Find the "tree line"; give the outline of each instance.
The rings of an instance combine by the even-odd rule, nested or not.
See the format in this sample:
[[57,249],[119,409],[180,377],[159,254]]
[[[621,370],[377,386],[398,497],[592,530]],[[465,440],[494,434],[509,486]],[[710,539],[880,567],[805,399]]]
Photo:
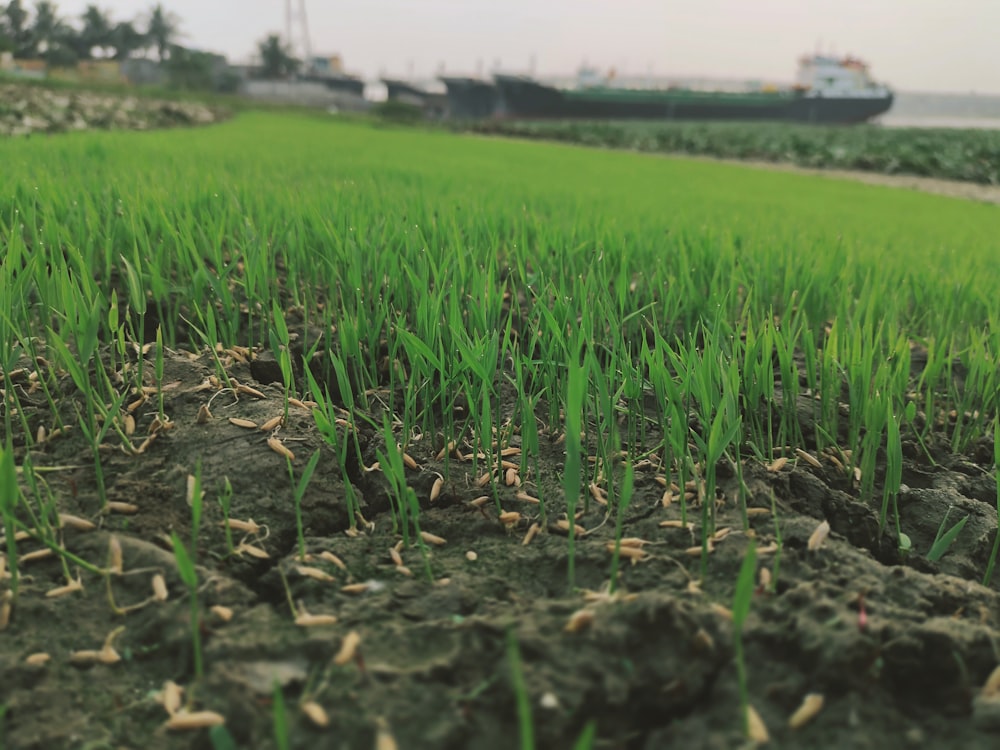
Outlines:
[[88,5],[78,19],[68,19],[61,16],[55,2],[39,0],[30,12],[22,0],[10,0],[0,11],[0,52],[11,52],[16,59],[41,59],[52,67],[73,66],[80,60],[103,59],[125,60],[136,54],[153,52],[161,62],[168,58],[179,34],[179,19],[158,3],[134,20],[115,20],[96,5]]

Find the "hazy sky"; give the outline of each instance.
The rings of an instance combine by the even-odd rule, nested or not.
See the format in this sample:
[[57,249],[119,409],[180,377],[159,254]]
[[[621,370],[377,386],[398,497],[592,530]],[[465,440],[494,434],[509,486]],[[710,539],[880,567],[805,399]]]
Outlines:
[[[1000,0],[502,0],[305,0],[314,53],[340,53],[348,70],[371,77],[380,74],[431,77],[442,64],[450,73],[473,73],[499,66],[511,72],[527,72],[533,59],[539,74],[572,74],[582,62],[627,73],[740,78],[792,81],[798,55],[817,49],[858,55],[870,63],[874,77],[904,91],[1000,92]],[[223,53],[235,62],[249,60],[258,40],[270,32],[285,32],[285,0],[164,0],[163,5],[180,18],[184,44]],[[97,3],[117,20],[141,17],[153,3],[133,0],[105,0]],[[86,0],[60,0],[57,4],[63,16],[76,17],[88,4]]]

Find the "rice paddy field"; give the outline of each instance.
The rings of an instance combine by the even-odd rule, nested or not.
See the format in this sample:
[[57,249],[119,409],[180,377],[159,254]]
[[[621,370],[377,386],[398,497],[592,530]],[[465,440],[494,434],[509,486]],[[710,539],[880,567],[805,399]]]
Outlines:
[[0,369],[3,398],[0,462],[0,745],[9,748],[490,748],[997,747],[1000,724],[998,521],[998,208],[939,196],[720,164],[349,123],[304,115],[245,113],[217,127],[152,133],[92,133],[0,141]]

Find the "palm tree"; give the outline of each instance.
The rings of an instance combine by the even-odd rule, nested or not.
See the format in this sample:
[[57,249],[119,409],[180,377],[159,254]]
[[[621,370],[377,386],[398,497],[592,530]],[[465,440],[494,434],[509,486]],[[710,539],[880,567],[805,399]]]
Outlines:
[[33,56],[33,47],[30,28],[28,24],[28,12],[23,6],[21,0],[11,0],[7,5],[3,13],[6,36],[13,51],[15,57],[24,58]]
[[88,5],[82,17],[83,27],[78,36],[77,45],[77,51],[80,57],[84,59],[92,58],[94,47],[104,49],[111,46],[111,35],[112,27],[107,14],[95,5]]
[[257,44],[262,63],[261,70],[261,77],[268,79],[285,78],[290,76],[298,70],[300,61],[293,57],[288,46],[284,44],[278,34],[271,34]]
[[161,3],[157,3],[151,11],[146,29],[145,36],[148,43],[156,48],[160,62],[164,61],[179,34],[179,21],[175,15],[164,10]]
[[120,61],[128,59],[132,53],[144,48],[146,44],[146,36],[137,30],[131,22],[118,22],[109,32],[109,46],[114,48],[114,59]]
[[72,47],[72,39],[75,34],[74,30],[59,18],[55,3],[47,0],[41,0],[35,4],[34,20],[31,31],[35,52],[43,57],[49,65],[58,66],[75,64],[77,56]]

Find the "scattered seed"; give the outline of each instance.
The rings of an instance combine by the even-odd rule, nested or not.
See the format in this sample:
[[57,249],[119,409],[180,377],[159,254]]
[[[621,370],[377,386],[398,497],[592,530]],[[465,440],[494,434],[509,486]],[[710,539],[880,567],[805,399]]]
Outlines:
[[26,563],[48,558],[52,556],[53,552],[50,548],[44,548],[19,556],[18,560],[21,563]]
[[343,666],[353,659],[361,642],[361,635],[356,631],[352,630],[343,639],[340,649],[333,659],[333,663],[339,666]]
[[475,485],[480,488],[485,487],[490,482],[492,475],[489,471],[481,476],[476,480]]
[[684,522],[680,520],[667,520],[659,523],[659,526],[665,528],[686,528]]
[[444,484],[444,478],[439,475],[432,485],[429,498],[431,503],[432,502],[436,501],[440,494]]
[[748,517],[755,517],[759,516],[770,515],[771,511],[769,508],[755,507],[745,509]]
[[608,502],[606,492],[594,482],[590,482],[589,489],[594,499],[598,504],[606,506]]
[[268,420],[259,427],[260,430],[266,432],[270,432],[283,423],[283,415],[278,415]]
[[360,594],[368,592],[372,587],[371,582],[363,582],[361,583],[348,584],[340,588],[342,593],[353,594]]
[[669,483],[668,478],[663,475],[654,475],[654,479],[659,485],[663,487],[667,487]]
[[664,492],[661,498],[661,503],[662,507],[666,508],[670,507],[673,501],[674,495],[671,489],[667,488]]
[[471,562],[475,562],[478,558],[478,554],[472,550],[468,550],[465,554],[466,559]]
[[337,622],[337,617],[329,614],[313,614],[303,611],[296,616],[294,623],[300,627],[318,627],[332,625]]
[[96,529],[96,524],[86,519],[75,516],[70,514],[60,513],[59,516],[61,526],[69,527],[79,531],[90,531]]
[[818,550],[829,535],[831,529],[828,522],[825,520],[818,525],[809,538],[807,545],[808,551],[814,551]]
[[201,404],[199,408],[196,417],[196,424],[202,425],[210,422],[214,418],[207,405],[208,404]]
[[181,707],[183,698],[183,688],[171,680],[167,680],[164,684],[156,699],[164,708],[169,715],[173,716],[178,713]]
[[117,501],[110,501],[105,504],[103,511],[106,514],[111,513],[115,513],[127,515],[132,515],[138,513],[139,508],[136,504]]
[[[696,557],[702,554],[702,545],[697,545],[685,549],[685,554],[689,556]],[[711,540],[709,538],[707,546],[707,553],[710,554],[714,551],[714,546]]]
[[765,589],[769,587],[772,579],[772,577],[770,569],[766,567],[761,567],[759,574],[759,583],[760,587]]
[[152,587],[155,600],[160,601],[166,601],[169,595],[168,590],[164,576],[160,574],[155,574],[152,580]]
[[323,582],[332,582],[336,580],[331,575],[320,569],[315,567],[299,565],[295,565],[295,569],[300,575],[314,579]]
[[302,711],[313,724],[320,728],[326,728],[329,724],[329,718],[325,710],[319,704],[314,701],[305,701],[300,707]]
[[44,443],[46,439],[46,429],[43,424],[39,426],[36,432],[36,442],[40,444]]
[[517,468],[507,468],[505,474],[505,484],[508,486],[520,486],[521,482]]
[[594,620],[595,614],[592,609],[584,608],[578,610],[571,615],[564,628],[564,632],[575,633],[579,632],[590,626]]
[[696,651],[703,653],[713,651],[715,646],[714,640],[710,634],[703,628],[699,628],[692,638],[692,645]]
[[171,731],[190,731],[222,725],[225,723],[225,718],[221,715],[215,712],[209,711],[200,711],[196,712],[178,712],[165,722],[164,728]]
[[136,428],[136,421],[134,417],[131,413],[127,413],[124,419],[124,431],[126,436],[130,436],[134,435]]
[[716,614],[724,619],[731,621],[733,620],[733,613],[729,608],[717,603],[712,603],[709,608]]
[[389,554],[395,566],[403,566],[403,561],[400,553],[395,547],[389,548]]
[[43,652],[39,652],[29,655],[25,660],[25,664],[32,666],[41,666],[47,663],[51,660],[51,656],[47,653]]
[[502,457],[517,456],[521,455],[521,448],[513,446],[500,450],[500,454]]
[[766,726],[757,712],[752,705],[747,705],[747,713],[748,735],[751,740],[758,743],[765,743],[769,741],[769,734]]
[[531,524],[522,541],[522,546],[527,546],[534,538],[538,533],[540,531],[541,527],[539,523],[536,522]]
[[446,544],[446,540],[441,537],[425,531],[421,531],[420,535],[424,542],[436,546],[442,546]]
[[402,454],[402,458],[404,465],[412,470],[419,470],[419,466],[414,458],[404,451]]
[[469,502],[469,505],[477,508],[481,508],[485,505],[489,503],[491,499],[490,496],[484,495],[480,496]]
[[997,666],[989,676],[981,689],[981,695],[986,698],[990,698],[995,696],[1000,695],[1000,666]]
[[798,709],[791,715],[788,721],[788,725],[790,729],[799,729],[817,715],[822,708],[824,703],[824,695],[816,693],[811,693],[806,695]]
[[5,630],[9,624],[12,611],[12,603],[13,595],[11,591],[7,589],[0,598],[0,631]]
[[818,459],[809,453],[797,447],[795,450],[796,455],[811,466],[817,469],[821,469],[822,465]]
[[768,471],[776,473],[781,471],[783,467],[787,464],[788,460],[786,456],[781,456],[766,466]]
[[234,614],[231,608],[220,605],[215,605],[210,608],[210,612],[221,621],[224,623],[228,623],[232,619]]
[[[570,524],[567,519],[560,519],[553,524],[557,530],[567,533],[569,532]],[[574,532],[577,537],[585,536],[588,533],[586,529],[578,524],[573,524]]]
[[232,424],[239,427],[247,429],[257,429],[258,427],[257,423],[251,420],[247,419],[231,417],[228,421]]
[[778,551],[778,546],[776,542],[771,543],[757,548],[757,556],[772,554]]
[[285,457],[289,460],[293,462],[295,461],[294,453],[290,450],[278,439],[273,437],[268,437],[267,443],[271,450]]
[[378,717],[376,720],[376,735],[375,750],[398,750],[398,745],[390,729],[388,724],[384,718]]
[[318,557],[331,563],[343,571],[347,571],[347,566],[338,556],[328,551],[324,551],[319,553]]
[[505,527],[512,528],[521,520],[521,513],[514,511],[509,511],[499,514],[498,519]]
[[123,553],[120,541],[116,535],[112,535],[109,540],[108,551],[108,560],[109,558],[108,568],[109,572],[119,575],[123,574]]
[[[305,402],[299,399],[295,398],[289,398],[288,401],[289,404],[305,410],[310,411],[312,407]],[[309,403],[315,406],[315,402],[311,402]]]
[[534,504],[540,504],[540,500],[534,497],[523,491],[520,491],[515,494],[515,498],[518,500]]
[[259,399],[266,399],[266,395],[262,392],[249,386],[239,383],[236,386],[236,392],[252,396]]

